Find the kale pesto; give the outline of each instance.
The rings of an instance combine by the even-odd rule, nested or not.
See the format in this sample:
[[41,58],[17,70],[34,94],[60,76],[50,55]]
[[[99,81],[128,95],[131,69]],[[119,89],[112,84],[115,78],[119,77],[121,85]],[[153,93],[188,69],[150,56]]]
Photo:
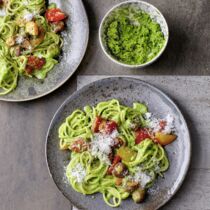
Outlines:
[[133,6],[127,6],[118,9],[112,13],[110,18],[105,25],[104,36],[104,40],[109,51],[112,56],[117,60],[126,64],[134,65],[141,64],[145,63],[153,59],[161,50],[165,43],[165,39],[161,29],[160,25],[151,18],[148,14],[141,10]]

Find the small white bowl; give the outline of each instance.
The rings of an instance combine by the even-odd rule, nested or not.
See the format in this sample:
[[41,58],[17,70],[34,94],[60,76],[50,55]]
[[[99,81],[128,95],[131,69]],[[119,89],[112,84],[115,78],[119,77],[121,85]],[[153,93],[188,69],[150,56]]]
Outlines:
[[[109,59],[118,64],[125,67],[134,68],[141,68],[149,65],[158,59],[165,49],[168,43],[169,36],[169,32],[168,25],[164,17],[160,11],[157,8],[150,4],[146,2],[138,0],[130,0],[118,4],[109,10],[104,17],[100,25],[99,32],[99,40],[103,51]],[[130,4],[135,5],[135,6],[140,8],[143,11],[150,15],[151,18],[160,25],[162,32],[165,38],[165,42],[164,45],[157,55],[151,60],[147,62],[146,63],[133,65],[124,63],[119,61],[114,57],[111,55],[106,44],[103,40],[104,29],[104,25],[106,21],[112,13],[115,10],[121,7]]]

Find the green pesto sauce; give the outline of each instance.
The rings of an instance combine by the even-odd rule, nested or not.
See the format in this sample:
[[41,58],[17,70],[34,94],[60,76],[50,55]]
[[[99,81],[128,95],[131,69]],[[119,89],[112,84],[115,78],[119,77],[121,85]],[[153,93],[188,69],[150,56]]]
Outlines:
[[105,25],[105,30],[104,39],[109,50],[112,56],[119,61],[124,63],[133,65],[142,64],[147,62],[153,59],[160,51],[165,43],[165,39],[160,27],[160,25],[153,20],[151,18],[148,14],[139,9],[132,6],[126,6],[128,7],[121,8],[114,11],[110,19]]

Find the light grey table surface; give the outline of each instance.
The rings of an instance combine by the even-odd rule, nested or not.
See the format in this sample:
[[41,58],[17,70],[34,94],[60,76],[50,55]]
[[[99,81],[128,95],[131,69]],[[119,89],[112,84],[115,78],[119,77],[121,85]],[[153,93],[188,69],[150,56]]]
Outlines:
[[[209,113],[210,103],[210,77],[200,75],[210,75],[210,45],[210,4],[209,0],[151,0],[149,1],[159,8],[165,16],[169,24],[170,32],[170,40],[167,49],[158,61],[145,69],[139,70],[140,69],[131,70],[117,66],[109,61],[103,54],[98,43],[98,27],[101,20],[106,11],[112,6],[123,0],[84,0],[90,23],[90,39],[86,55],[76,73],[66,84],[53,93],[45,97],[35,101],[22,103],[14,103],[0,102],[0,210],[67,210],[71,209],[71,205],[67,199],[59,192],[48,174],[45,159],[45,137],[47,129],[54,113],[63,101],[72,93],[76,90],[77,78],[78,75],[117,75],[121,74],[132,75],[148,75],[144,79],[148,80],[166,92],[177,102],[187,119],[192,133],[193,153],[192,163],[187,178],[182,187],[173,200],[162,209],[167,210],[209,210],[210,184],[210,148],[208,135],[210,135],[210,117]],[[156,77],[151,75],[184,75],[181,77]],[[197,77],[192,77],[189,75],[197,75]],[[95,76],[88,79],[95,79]]]

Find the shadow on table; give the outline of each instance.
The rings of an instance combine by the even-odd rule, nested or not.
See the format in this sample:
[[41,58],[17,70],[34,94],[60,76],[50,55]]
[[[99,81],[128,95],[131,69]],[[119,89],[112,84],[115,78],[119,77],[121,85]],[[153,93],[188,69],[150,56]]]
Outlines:
[[166,73],[171,74],[176,73],[178,73],[173,71],[178,70],[180,69],[178,68],[183,68],[183,64],[184,62],[183,58],[184,56],[186,60],[187,58],[187,56],[186,56],[188,49],[189,39],[184,29],[171,23],[171,25],[169,25],[169,39],[168,44],[165,51],[155,64],[156,66],[156,68],[158,68],[165,72]]

